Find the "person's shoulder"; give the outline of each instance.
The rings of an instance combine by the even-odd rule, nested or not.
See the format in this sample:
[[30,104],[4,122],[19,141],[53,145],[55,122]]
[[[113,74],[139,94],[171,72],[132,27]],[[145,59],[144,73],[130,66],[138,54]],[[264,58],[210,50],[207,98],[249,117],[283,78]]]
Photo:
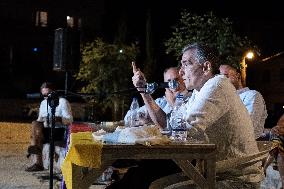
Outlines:
[[221,96],[226,96],[231,95],[229,96],[236,95],[236,90],[234,86],[232,84],[229,79],[222,75],[215,75],[215,76],[209,79],[204,85],[200,91],[201,92],[209,93]]
[[252,90],[247,87],[240,93],[239,94],[239,95],[242,99],[246,99],[246,101],[257,102],[263,102],[261,103],[265,104],[265,101],[263,97],[260,92],[259,92],[256,90]]
[[225,82],[229,81],[228,80],[228,78],[223,75],[218,75],[220,74],[216,75],[207,81],[210,83],[214,83],[219,84]]
[[46,101],[48,100],[44,99],[40,102],[40,104],[44,104],[48,102]]
[[69,101],[64,97],[60,97],[59,100],[59,102],[69,103]]
[[259,91],[250,89],[247,87],[245,88],[244,89],[243,93],[247,95],[256,96],[262,97],[261,93]]
[[229,88],[233,90],[234,92],[235,90],[235,89],[228,78],[226,76],[222,75],[215,75],[213,78],[209,79],[207,83],[209,84],[207,85],[211,85],[216,87],[217,88],[227,88],[225,89]]

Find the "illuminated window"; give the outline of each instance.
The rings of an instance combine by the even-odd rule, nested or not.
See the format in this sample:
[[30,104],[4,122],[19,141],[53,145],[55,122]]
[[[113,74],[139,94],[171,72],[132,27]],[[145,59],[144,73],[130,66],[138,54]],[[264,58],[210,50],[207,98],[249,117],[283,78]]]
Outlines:
[[81,26],[81,18],[71,17],[73,16],[67,16],[66,18],[67,22],[67,26],[73,28],[73,27],[77,27],[80,28]]
[[35,22],[36,20],[35,25],[38,26],[43,27],[47,27],[47,25],[48,13],[44,11],[37,11],[36,14],[36,18]]
[[70,27],[74,27],[74,17],[68,16],[67,17],[67,26]]

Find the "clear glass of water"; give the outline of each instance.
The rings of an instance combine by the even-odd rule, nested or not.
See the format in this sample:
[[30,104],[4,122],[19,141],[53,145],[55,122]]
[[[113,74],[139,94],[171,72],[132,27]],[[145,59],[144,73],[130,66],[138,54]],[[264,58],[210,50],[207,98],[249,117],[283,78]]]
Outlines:
[[187,132],[186,128],[175,128],[177,129],[172,129],[172,131],[171,138],[175,141],[186,142],[187,140]]
[[171,139],[175,141],[184,142],[188,141],[187,140],[188,130],[187,132],[187,128],[186,124],[187,125],[186,121],[182,118],[178,117],[174,117],[176,118],[172,119],[171,124]]

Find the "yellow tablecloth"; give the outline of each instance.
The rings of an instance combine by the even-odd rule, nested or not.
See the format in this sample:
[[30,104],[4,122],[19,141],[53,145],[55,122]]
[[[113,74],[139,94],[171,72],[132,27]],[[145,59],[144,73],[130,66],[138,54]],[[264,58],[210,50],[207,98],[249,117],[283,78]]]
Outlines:
[[71,133],[70,138],[70,142],[68,152],[63,162],[61,167],[63,176],[64,178],[67,189],[72,189],[72,163],[77,165],[80,166],[87,167],[96,168],[100,167],[101,163],[101,161],[102,143],[93,139],[92,134],[91,132],[79,132],[77,133]]

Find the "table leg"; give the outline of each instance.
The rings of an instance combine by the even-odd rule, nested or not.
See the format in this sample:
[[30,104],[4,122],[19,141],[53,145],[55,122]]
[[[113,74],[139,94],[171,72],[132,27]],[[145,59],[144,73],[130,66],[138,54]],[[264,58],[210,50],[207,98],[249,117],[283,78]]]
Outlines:
[[205,175],[208,183],[210,187],[208,188],[212,189],[215,189],[216,181],[216,160],[214,159],[207,159],[209,160],[205,161]]
[[193,166],[189,160],[181,160],[175,159],[176,164],[180,167],[187,176],[191,179],[200,187],[204,189],[215,189],[215,162],[214,160],[208,161],[210,160],[205,160],[206,163],[205,168],[205,176],[203,176],[197,168]]
[[72,188],[75,189],[88,189],[96,180],[103,172],[107,167],[112,165],[113,161],[109,162],[106,162],[102,163],[101,167],[97,169],[91,168],[87,168],[75,165],[76,164],[72,164]]

